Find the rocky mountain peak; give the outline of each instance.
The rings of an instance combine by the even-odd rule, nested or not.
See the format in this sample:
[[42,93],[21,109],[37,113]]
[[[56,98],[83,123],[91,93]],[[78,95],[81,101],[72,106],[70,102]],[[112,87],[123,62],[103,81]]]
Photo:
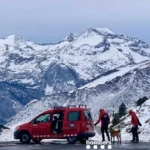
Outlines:
[[26,41],[25,39],[15,35],[10,35],[4,40],[15,42],[19,41],[17,42]]
[[64,39],[67,40],[69,42],[73,42],[76,37],[77,39],[77,35],[72,33],[71,33]]

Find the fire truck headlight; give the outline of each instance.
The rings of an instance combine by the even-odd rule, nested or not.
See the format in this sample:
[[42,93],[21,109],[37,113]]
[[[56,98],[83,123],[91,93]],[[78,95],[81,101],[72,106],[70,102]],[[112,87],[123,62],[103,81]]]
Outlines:
[[15,129],[16,132],[19,128],[19,127],[18,125]]

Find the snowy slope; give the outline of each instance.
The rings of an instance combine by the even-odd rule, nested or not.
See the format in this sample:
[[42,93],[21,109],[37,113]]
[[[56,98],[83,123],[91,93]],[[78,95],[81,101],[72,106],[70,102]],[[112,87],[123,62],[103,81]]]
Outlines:
[[[139,107],[132,107],[132,108],[136,113],[142,125],[143,126],[139,126],[139,130],[141,133],[140,132],[139,137],[140,141],[148,141],[146,142],[150,141],[150,135],[149,137],[150,133],[150,99],[148,100],[143,104],[141,108]],[[131,121],[131,117],[130,116],[126,116],[126,119],[121,123],[122,139],[126,141],[132,140],[132,136],[131,133],[129,133],[130,128],[131,130],[132,125],[126,125]]]
[[90,82],[87,84],[79,88],[80,89],[89,88],[96,87],[96,86],[101,84],[105,84],[105,83],[110,81],[117,77],[122,76],[132,71],[137,68],[140,68],[138,69],[149,66],[149,61],[146,61],[141,63],[134,65],[136,64],[132,65],[129,65],[125,67],[120,67],[116,68],[113,72],[107,75],[103,75],[105,76],[101,75],[98,79],[93,80],[95,81]]

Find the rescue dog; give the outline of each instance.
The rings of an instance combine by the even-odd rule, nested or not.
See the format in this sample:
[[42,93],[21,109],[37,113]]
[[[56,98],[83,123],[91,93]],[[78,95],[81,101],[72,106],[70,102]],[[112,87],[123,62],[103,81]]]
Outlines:
[[[120,143],[121,145],[121,130],[120,129],[116,129],[110,128],[109,131],[110,129],[111,142],[115,143],[115,137],[116,137],[118,141],[118,145]],[[113,142],[112,140],[113,138]]]

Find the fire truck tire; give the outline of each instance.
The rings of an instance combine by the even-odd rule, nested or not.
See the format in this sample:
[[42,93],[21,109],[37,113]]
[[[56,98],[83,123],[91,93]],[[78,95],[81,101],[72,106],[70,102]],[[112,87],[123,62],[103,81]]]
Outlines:
[[73,136],[75,137],[67,137],[67,140],[69,144],[75,144],[77,141],[78,140],[77,137]]
[[85,142],[89,139],[87,138],[81,138],[79,139],[80,143],[85,144],[87,143]]
[[26,144],[30,143],[31,139],[30,134],[27,132],[22,132],[20,135],[20,139],[21,143]]
[[41,139],[32,139],[32,141],[36,143],[39,143],[43,140]]

